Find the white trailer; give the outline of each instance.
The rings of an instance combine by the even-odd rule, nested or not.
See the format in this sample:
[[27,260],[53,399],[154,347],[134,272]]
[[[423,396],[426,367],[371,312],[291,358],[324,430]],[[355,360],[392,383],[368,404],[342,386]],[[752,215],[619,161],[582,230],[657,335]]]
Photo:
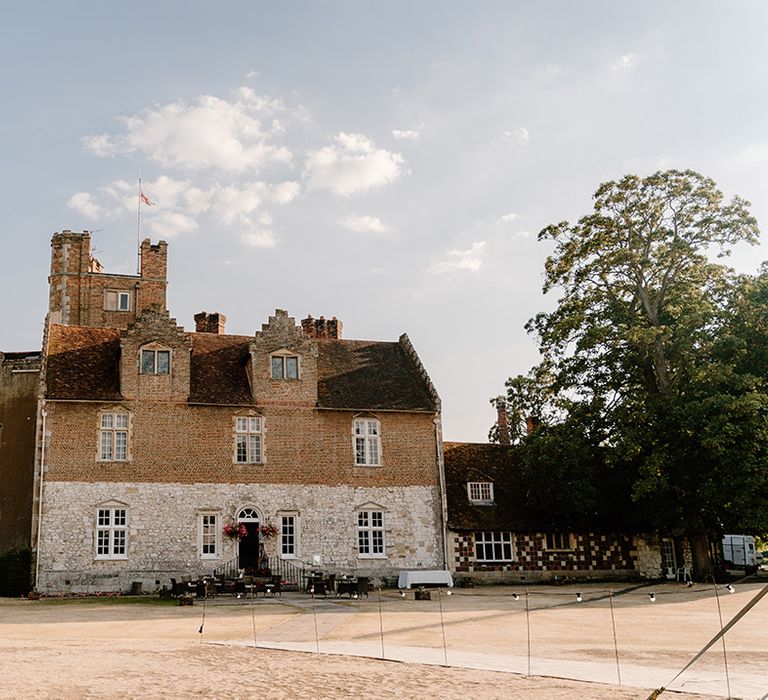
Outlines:
[[737,567],[757,569],[755,538],[747,535],[733,534],[726,534],[723,538],[723,550],[724,560]]

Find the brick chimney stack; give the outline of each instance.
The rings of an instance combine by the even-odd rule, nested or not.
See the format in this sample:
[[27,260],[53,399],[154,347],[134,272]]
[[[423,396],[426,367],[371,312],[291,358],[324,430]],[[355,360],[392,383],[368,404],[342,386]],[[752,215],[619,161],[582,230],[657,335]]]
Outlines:
[[204,311],[194,315],[196,328],[196,332],[200,333],[225,334],[225,330],[226,316],[217,312],[209,313]]
[[496,398],[497,415],[498,435],[499,443],[502,445],[510,445],[511,443],[506,410],[506,400],[502,395]]
[[540,426],[541,422],[540,418],[536,416],[530,416],[526,417],[526,426],[527,434],[530,435]]
[[316,339],[342,339],[342,321],[337,320],[335,316],[331,319],[327,320],[322,316],[318,319],[314,319],[311,315],[301,321],[302,328],[306,337]]

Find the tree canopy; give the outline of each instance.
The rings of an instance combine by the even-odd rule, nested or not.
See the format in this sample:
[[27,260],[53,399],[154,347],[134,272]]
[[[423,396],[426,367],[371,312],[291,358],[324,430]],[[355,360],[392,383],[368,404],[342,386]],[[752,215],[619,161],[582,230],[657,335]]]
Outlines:
[[[736,243],[757,243],[759,232],[747,202],[737,196],[727,202],[713,180],[691,171],[668,170],[642,178],[632,175],[601,185],[595,194],[593,211],[574,224],[563,222],[545,227],[538,237],[555,245],[546,262],[544,291],[560,294],[554,311],[537,315],[525,326],[537,338],[543,361],[529,375],[508,380],[509,424],[519,423],[523,412],[537,409],[550,440],[519,438],[531,459],[546,463],[559,451],[598,456],[600,479],[629,495],[647,526],[664,532],[717,535],[724,530],[768,532],[768,269],[753,276],[740,276],[716,259],[728,255]],[[574,466],[566,476],[572,487],[595,471]],[[556,434],[568,442],[557,445]]]

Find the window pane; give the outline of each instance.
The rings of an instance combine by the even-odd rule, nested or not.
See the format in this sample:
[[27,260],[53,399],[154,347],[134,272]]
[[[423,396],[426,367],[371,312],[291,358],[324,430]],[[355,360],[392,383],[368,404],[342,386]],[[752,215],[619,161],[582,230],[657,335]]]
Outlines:
[[125,311],[129,310],[129,300],[130,298],[128,293],[124,292],[119,293],[119,310]]
[[379,442],[377,437],[373,437],[368,439],[369,451],[369,465],[379,465]]
[[111,460],[113,456],[112,443],[112,432],[108,431],[101,431],[101,443],[100,458],[103,460]]
[[117,296],[116,292],[107,291],[105,297],[105,310],[116,310],[117,306]]
[[298,357],[285,357],[286,373],[286,377],[290,379],[298,379]]
[[369,537],[369,532],[364,530],[358,532],[358,548],[360,554],[370,554]]
[[358,437],[355,439],[356,455],[356,464],[366,464],[365,438]]
[[109,428],[113,427],[114,414],[110,413],[103,413],[101,416],[101,428]]
[[250,462],[255,463],[261,462],[261,436],[252,434],[249,435],[250,441]]
[[155,355],[154,351],[148,350],[142,350],[142,373],[150,374],[155,372]]
[[368,519],[368,511],[362,511],[358,513],[358,527],[367,527],[369,522]]
[[125,530],[114,530],[114,538],[113,553],[116,555],[121,555],[125,554],[126,548],[125,546],[126,542],[126,534]]
[[114,414],[114,426],[117,428],[128,428],[128,414]]
[[237,435],[236,442],[236,462],[247,462],[247,435]]
[[371,511],[371,527],[383,527],[383,513],[379,511]]
[[109,530],[99,530],[97,533],[97,555],[109,555]]
[[283,366],[283,358],[278,356],[279,357],[272,357],[272,379],[284,379]]
[[124,526],[126,523],[126,511],[123,509],[118,509],[114,511],[113,518],[113,524],[117,526]]
[[237,417],[236,422],[236,430],[239,432],[247,432],[248,424],[248,418],[244,417]]
[[170,351],[157,351],[156,355],[157,359],[157,367],[156,372],[159,374],[168,374],[170,370]]
[[98,512],[98,526],[108,526],[110,522],[110,510],[104,510],[100,509]]
[[378,421],[367,421],[367,431],[369,435],[378,435]]
[[115,431],[115,444],[114,459],[123,461],[127,459],[127,432],[123,431]]
[[384,535],[383,531],[379,530],[375,530],[371,532],[372,536],[372,553],[378,554],[382,554],[384,551]]
[[253,417],[249,419],[249,428],[251,432],[261,432],[261,418],[257,417]]
[[355,420],[354,423],[354,434],[357,435],[362,435],[364,430],[364,421],[360,420]]

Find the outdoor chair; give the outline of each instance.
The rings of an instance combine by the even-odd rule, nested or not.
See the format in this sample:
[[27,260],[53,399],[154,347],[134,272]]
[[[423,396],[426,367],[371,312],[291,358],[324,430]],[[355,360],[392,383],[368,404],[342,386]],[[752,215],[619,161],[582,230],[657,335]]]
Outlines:
[[243,584],[244,590],[246,595],[250,595],[251,597],[255,597],[256,593],[256,586],[253,576],[243,576]]
[[332,594],[335,594],[336,588],[336,573],[330,574],[326,577],[325,581],[326,585],[326,589]]
[[677,568],[676,575],[676,580],[684,582],[692,581],[691,572],[689,566],[685,566]]
[[268,589],[273,597],[278,593],[282,598],[282,577],[279,575],[271,575],[271,581],[268,585],[269,587]]
[[310,583],[309,591],[313,597],[321,595],[325,598],[326,596],[326,585],[322,578],[314,578]]
[[176,598],[186,592],[186,584],[171,577],[171,595]]
[[369,597],[370,581],[369,577],[358,577],[357,589],[357,593],[359,597],[363,596],[364,594],[367,599]]
[[206,580],[204,584],[205,598],[215,598],[217,594],[216,583],[214,580]]

